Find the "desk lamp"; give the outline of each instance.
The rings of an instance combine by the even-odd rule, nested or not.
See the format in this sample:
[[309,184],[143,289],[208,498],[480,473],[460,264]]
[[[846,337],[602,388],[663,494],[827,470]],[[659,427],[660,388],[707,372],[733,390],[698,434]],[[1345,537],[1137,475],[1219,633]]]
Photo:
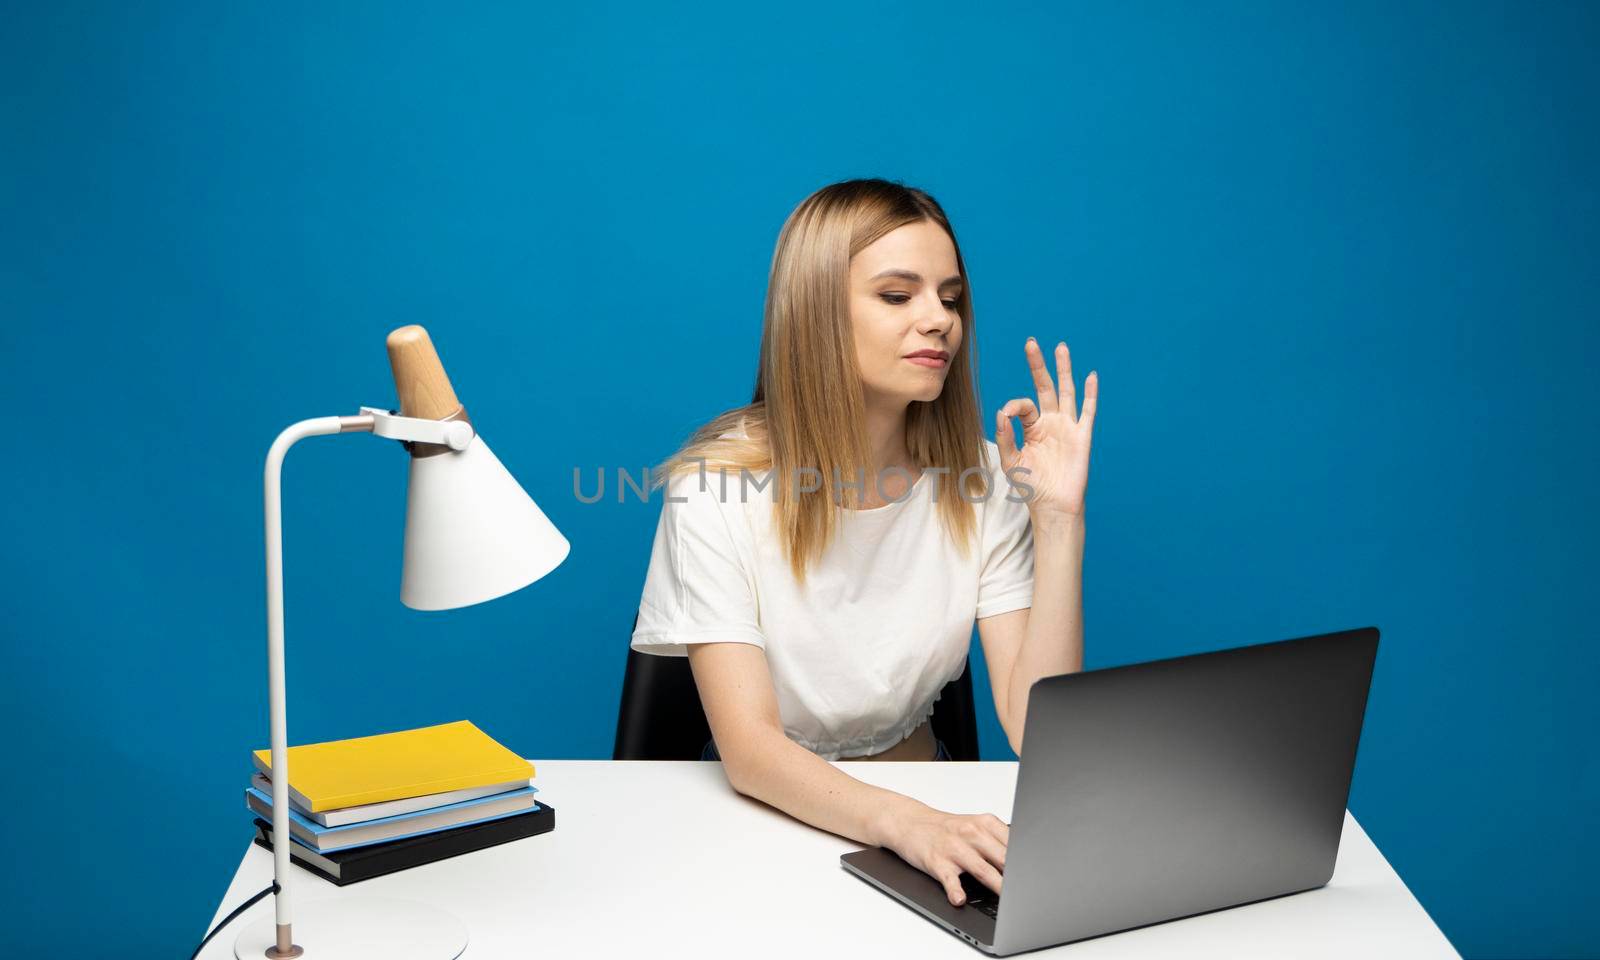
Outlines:
[[[545,576],[566,558],[570,545],[477,434],[454,392],[426,330],[412,324],[389,333],[387,347],[401,408],[396,412],[361,406],[359,415],[310,418],[288,426],[270,446],[265,467],[265,508],[268,639],[275,916],[246,927],[234,944],[239,960],[329,957],[454,958],[464,952],[468,933],[458,918],[435,907],[414,901],[356,897],[307,902],[297,919],[292,898],[283,626],[282,549],[280,476],[287,449],[304,437],[364,432],[399,440],[411,455],[400,596],[402,604],[418,610],[440,610],[476,604],[513,592]],[[305,949],[293,942],[292,921],[300,919]]]

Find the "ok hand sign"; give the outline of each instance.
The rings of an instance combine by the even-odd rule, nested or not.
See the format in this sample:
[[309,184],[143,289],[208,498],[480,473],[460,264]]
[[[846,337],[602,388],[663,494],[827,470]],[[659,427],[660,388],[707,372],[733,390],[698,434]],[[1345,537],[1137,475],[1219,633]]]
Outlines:
[[[1026,398],[1011,399],[997,413],[997,441],[1002,467],[1009,478],[1012,467],[1022,467],[1028,472],[1015,474],[1015,480],[1035,489],[1028,508],[1036,519],[1045,514],[1079,517],[1083,515],[1091,440],[1098,395],[1098,375],[1092,370],[1086,378],[1081,416],[1077,411],[1077,402],[1069,351],[1064,341],[1054,349],[1060,388],[1059,393],[1046,368],[1042,352],[1034,338],[1029,337],[1024,348],[1038,395],[1038,404]],[[1016,445],[1010,417],[1021,417],[1024,444],[1020,451]]]

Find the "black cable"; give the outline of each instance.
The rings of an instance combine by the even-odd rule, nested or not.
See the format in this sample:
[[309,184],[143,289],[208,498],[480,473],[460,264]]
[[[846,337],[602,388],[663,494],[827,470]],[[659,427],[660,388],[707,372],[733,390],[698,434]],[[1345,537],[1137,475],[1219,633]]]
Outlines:
[[277,893],[281,888],[276,880],[270,886],[252,897],[220,921],[205,937],[196,948],[190,959],[195,960],[206,945],[220,930],[246,910],[268,895]]

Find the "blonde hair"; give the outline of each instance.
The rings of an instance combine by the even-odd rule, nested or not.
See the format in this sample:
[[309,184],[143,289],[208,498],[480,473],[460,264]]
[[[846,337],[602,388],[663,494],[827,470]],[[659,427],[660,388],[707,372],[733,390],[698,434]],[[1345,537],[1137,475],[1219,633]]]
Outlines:
[[[724,412],[697,430],[677,452],[653,471],[652,487],[666,484],[675,475],[702,470],[772,471],[774,519],[797,582],[835,536],[841,506],[857,507],[860,493],[854,482],[870,470],[862,385],[849,310],[849,264],[856,253],[899,226],[927,220],[945,229],[955,247],[958,271],[967,280],[958,242],[940,205],[924,191],[881,179],[857,179],[831,184],[812,193],[791,212],[780,232],[771,264],[755,390],[750,403]],[[964,332],[937,399],[908,405],[906,435],[907,450],[921,468],[948,467],[949,484],[941,483],[938,504],[944,528],[963,554],[969,551],[976,521],[971,502],[989,491],[983,454],[984,441],[972,357],[975,351],[970,283],[964,282],[956,306]],[[791,485],[805,467],[820,473],[820,487],[813,491]],[[742,430],[747,436],[721,436]]]

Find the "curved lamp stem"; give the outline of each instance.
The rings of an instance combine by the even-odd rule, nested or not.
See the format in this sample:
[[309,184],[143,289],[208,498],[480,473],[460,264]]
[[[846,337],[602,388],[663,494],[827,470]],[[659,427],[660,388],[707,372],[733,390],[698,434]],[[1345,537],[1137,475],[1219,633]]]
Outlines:
[[367,415],[322,417],[300,421],[283,430],[271,445],[266,459],[264,482],[269,688],[274,875],[278,888],[275,898],[277,944],[265,953],[274,960],[287,960],[304,952],[292,940],[292,899],[290,893],[290,863],[289,786],[286,717],[281,504],[281,476],[283,459],[291,445],[306,437],[351,432],[371,432],[375,418]]

